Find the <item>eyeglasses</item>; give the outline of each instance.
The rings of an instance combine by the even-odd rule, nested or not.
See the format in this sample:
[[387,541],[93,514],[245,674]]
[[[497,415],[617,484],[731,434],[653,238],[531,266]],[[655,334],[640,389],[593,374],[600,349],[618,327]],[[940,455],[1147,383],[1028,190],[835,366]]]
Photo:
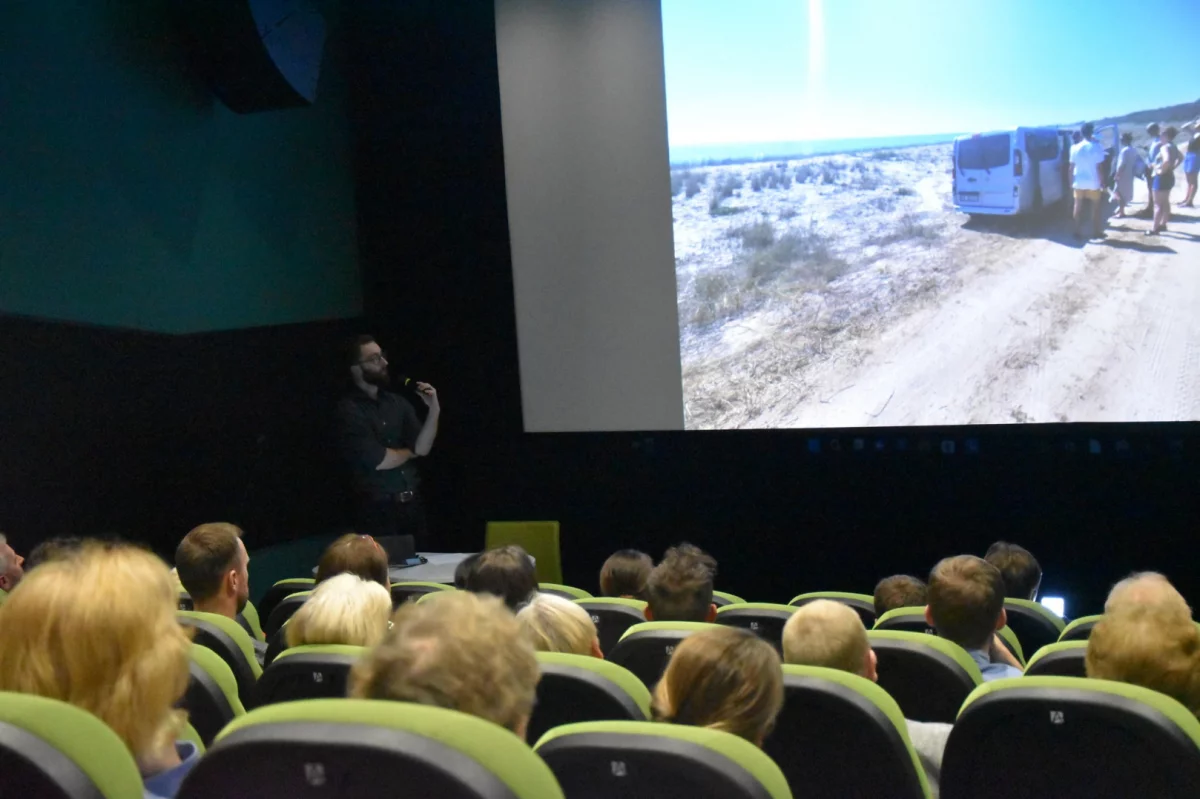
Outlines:
[[381,352],[359,361],[358,364],[367,364],[378,365],[382,362],[388,361],[386,352],[382,351]]

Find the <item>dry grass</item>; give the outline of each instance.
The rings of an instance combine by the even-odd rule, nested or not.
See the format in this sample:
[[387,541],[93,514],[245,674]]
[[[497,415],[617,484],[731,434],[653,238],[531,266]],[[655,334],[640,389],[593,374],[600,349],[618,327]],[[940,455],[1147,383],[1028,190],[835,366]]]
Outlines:
[[744,179],[740,174],[726,172],[717,176],[712,183],[710,190],[709,210],[711,215],[721,215],[722,203],[726,199],[734,196],[735,192],[744,187],[745,183]]
[[774,227],[770,221],[765,218],[760,221],[732,228],[726,232],[725,237],[739,239],[744,248],[755,249],[764,249],[772,245],[775,240],[775,232]]

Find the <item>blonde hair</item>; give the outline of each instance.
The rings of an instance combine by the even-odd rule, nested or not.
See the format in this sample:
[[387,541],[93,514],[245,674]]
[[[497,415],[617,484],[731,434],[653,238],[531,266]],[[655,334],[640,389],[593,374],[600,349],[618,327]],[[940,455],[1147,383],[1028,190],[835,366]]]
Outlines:
[[579,605],[560,596],[539,593],[515,615],[523,633],[537,651],[556,652],[580,655],[592,655],[592,647],[597,638],[596,627],[589,614]]
[[350,695],[355,698],[386,699],[445,707],[486,719],[516,732],[521,731],[532,710],[539,673],[534,650],[522,634],[519,625],[500,599],[466,592],[445,592],[435,601],[405,604],[393,615],[393,626],[381,643],[356,664],[352,672]]
[[322,581],[289,621],[286,636],[288,646],[327,644],[342,644],[372,647],[383,638],[392,606],[389,591],[376,582],[365,580],[354,573],[343,573]]
[[870,646],[865,628],[858,614],[848,606],[823,598],[801,606],[785,624],[783,635],[784,662],[789,664],[826,667],[863,675]]
[[774,648],[751,632],[740,628],[715,626],[688,636],[677,646],[665,671],[654,692],[652,708],[655,720],[717,729],[735,734],[759,746],[772,728],[783,703],[782,671],[779,657]]
[[152,554],[132,546],[89,543],[75,556],[42,564],[22,581],[20,590],[12,593],[0,611],[0,691],[27,693],[61,700],[91,712],[116,732],[139,762],[151,760],[173,743],[187,716],[172,707],[187,689],[189,670],[190,640],[176,619],[176,590],[167,566]]
[[1112,613],[1120,610],[1141,607],[1155,606],[1191,617],[1191,612],[1186,601],[1163,574],[1152,572],[1135,572],[1114,585],[1105,602],[1105,613]]
[[1192,619],[1179,614],[1175,607],[1150,606],[1123,608],[1106,615],[1095,625],[1088,639],[1085,664],[1087,677],[1119,681],[1142,686],[1170,696],[1183,704],[1194,714],[1200,715],[1200,633]]

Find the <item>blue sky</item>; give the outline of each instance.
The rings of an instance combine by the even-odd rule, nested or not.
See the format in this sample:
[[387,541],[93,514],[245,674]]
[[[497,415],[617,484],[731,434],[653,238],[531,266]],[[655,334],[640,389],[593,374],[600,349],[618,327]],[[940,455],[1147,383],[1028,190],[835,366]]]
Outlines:
[[[970,132],[1015,125],[1067,122],[1193,101],[1200,98],[1200,0],[1157,0],[1149,4],[1127,0],[662,0],[670,145],[777,141]],[[1157,67],[1150,73],[1146,53],[1150,41],[1156,42]]]

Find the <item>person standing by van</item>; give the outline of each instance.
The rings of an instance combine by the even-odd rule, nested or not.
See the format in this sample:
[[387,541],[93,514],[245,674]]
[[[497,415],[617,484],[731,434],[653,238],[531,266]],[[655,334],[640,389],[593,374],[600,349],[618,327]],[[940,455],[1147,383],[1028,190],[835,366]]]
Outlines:
[[1085,209],[1090,203],[1092,218],[1092,238],[1104,238],[1102,215],[1102,184],[1101,167],[1106,157],[1105,148],[1093,139],[1094,127],[1091,122],[1083,124],[1080,131],[1084,139],[1071,148],[1070,157],[1074,195],[1074,233],[1076,240],[1084,240],[1081,228],[1084,221]]
[[1122,218],[1126,217],[1125,209],[1127,204],[1132,201],[1135,179],[1145,174],[1147,165],[1140,152],[1132,144],[1133,135],[1129,131],[1121,135],[1121,143],[1122,147],[1117,158],[1114,173],[1114,181],[1116,197],[1118,208],[1117,217]]
[[1174,127],[1167,127],[1162,133],[1160,144],[1152,163],[1153,175],[1152,187],[1154,192],[1155,214],[1152,229],[1145,235],[1155,235],[1166,230],[1171,215],[1170,202],[1170,194],[1175,182],[1175,170],[1183,160],[1180,150],[1172,143],[1178,132]]
[[1182,204],[1183,207],[1193,208],[1198,188],[1198,178],[1200,178],[1200,131],[1191,136],[1187,146],[1188,150],[1183,163],[1184,171],[1187,184],[1187,193]]
[[1146,168],[1144,174],[1147,186],[1148,196],[1148,205],[1135,215],[1140,218],[1154,219],[1155,203],[1153,185],[1153,174],[1152,165],[1155,160],[1160,145],[1160,126],[1156,123],[1150,123],[1146,128],[1146,133],[1150,140],[1146,161]]

